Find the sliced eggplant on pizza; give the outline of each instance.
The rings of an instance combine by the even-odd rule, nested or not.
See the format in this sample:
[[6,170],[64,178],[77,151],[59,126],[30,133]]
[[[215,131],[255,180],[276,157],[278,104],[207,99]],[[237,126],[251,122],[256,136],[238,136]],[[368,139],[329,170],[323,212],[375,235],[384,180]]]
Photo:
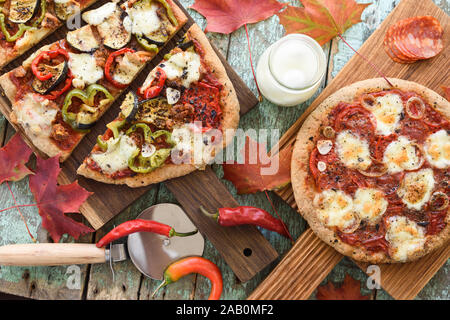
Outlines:
[[[131,23],[127,13],[113,1],[105,4],[98,8],[84,13],[83,18],[89,23],[83,27],[67,32],[66,38],[41,48],[23,62],[21,66],[0,77],[0,82],[13,106],[12,118],[25,132],[38,149],[50,156],[61,155],[61,161],[65,161],[87,132],[89,132],[115,100],[128,86],[151,59],[156,56],[157,50],[151,50],[139,44],[131,32]],[[177,17],[175,33],[187,21],[186,17],[172,1],[155,1],[160,17],[169,14]],[[137,116],[137,106],[132,105],[128,112],[127,117],[130,121]],[[56,0],[55,4],[70,6],[70,1]],[[16,14],[17,21],[28,19],[25,15],[21,18]],[[17,4],[16,11],[25,10]],[[36,12],[30,22],[41,13]],[[34,8],[30,2],[30,10]]]

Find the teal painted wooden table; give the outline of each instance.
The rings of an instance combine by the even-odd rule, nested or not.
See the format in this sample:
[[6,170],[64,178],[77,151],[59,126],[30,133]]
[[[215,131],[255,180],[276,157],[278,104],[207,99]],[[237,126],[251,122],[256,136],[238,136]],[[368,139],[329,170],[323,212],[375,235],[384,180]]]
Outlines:
[[[145,278],[129,261],[115,264],[115,279],[114,283],[108,265],[89,265],[54,267],[0,267],[0,292],[38,299],[148,299],[159,282]],[[295,107],[282,108],[265,100],[241,118],[240,127],[244,129],[255,128],[280,129],[280,136],[289,128],[308,106],[308,102]],[[249,59],[245,32],[242,28],[230,35],[208,34],[209,39],[217,46],[232,66],[256,95],[256,86],[253,79]],[[223,299],[244,299],[250,294],[275,266],[275,262],[246,283],[240,283],[210,242],[206,241],[204,256],[216,263],[223,272],[224,284]],[[358,2],[373,2],[362,14],[363,22],[354,26],[345,33],[345,38],[354,48],[358,48],[370,35],[397,4],[399,0],[359,0]],[[79,242],[93,242],[118,223],[135,218],[143,209],[155,204],[165,202],[177,203],[174,197],[169,191],[162,182],[96,233],[80,238]],[[191,275],[161,290],[154,299],[206,299],[210,289],[209,281],[200,276]],[[270,44],[281,38],[284,32],[276,16],[265,21],[249,27],[253,58],[256,64],[259,57]],[[0,213],[0,245],[31,242],[19,213],[13,210]],[[334,269],[324,281],[341,282],[347,273],[362,282],[362,293],[371,295],[372,299],[393,299],[383,290],[370,290],[365,287],[367,277],[353,262],[345,258]],[[322,85],[321,89],[334,77],[354,53],[340,41],[335,39],[323,47],[328,59],[328,69],[327,76]],[[419,299],[449,299],[450,275],[450,264],[448,260],[416,298]],[[306,223],[297,213],[272,192],[270,196],[282,218],[288,224],[293,237],[297,238],[305,229]],[[40,218],[35,208],[23,208],[22,212],[26,219],[31,231],[40,242],[49,242],[47,232],[40,225]],[[264,194],[237,196],[233,186],[228,181],[222,180],[240,204],[260,207],[270,212],[271,208]],[[10,184],[19,204],[32,203],[34,199],[28,188],[28,179]],[[281,256],[291,248],[290,241],[276,234],[262,230],[262,232]],[[4,118],[0,118],[0,142],[4,144],[15,133]],[[14,205],[7,186],[3,183],[0,187],[0,207],[5,208]],[[193,10],[188,9],[195,21],[204,28],[206,24],[205,19]],[[434,0],[446,13],[450,13],[450,0]],[[221,166],[212,166],[218,176],[222,178],[223,172]],[[186,7],[192,5],[194,0],[179,0]],[[298,1],[279,0],[298,6]],[[62,241],[73,242],[70,237],[64,237]],[[310,299],[316,298],[314,293]]]

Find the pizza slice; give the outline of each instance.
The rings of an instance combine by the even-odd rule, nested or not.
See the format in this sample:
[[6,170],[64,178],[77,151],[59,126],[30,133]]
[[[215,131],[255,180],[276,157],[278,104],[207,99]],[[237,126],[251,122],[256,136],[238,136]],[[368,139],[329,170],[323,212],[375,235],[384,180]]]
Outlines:
[[[12,111],[9,118],[26,136],[37,149],[48,156],[60,155],[64,162],[84,136],[152,58],[156,55],[158,51],[185,23],[187,19],[180,9],[170,0],[151,1],[147,0],[126,2],[121,6],[114,2],[109,2],[97,9],[83,13],[83,18],[88,24],[78,29],[67,33],[66,38],[41,48],[23,62],[21,66],[0,77],[0,83],[12,105]],[[139,20],[146,20],[146,29],[139,28]]]
[[53,1],[45,0],[7,0],[2,2],[2,13],[0,13],[0,67],[4,66],[19,56],[60,27],[64,21],[97,1],[95,0],[57,0]]
[[197,25],[193,25],[188,31],[185,38],[178,46],[165,56],[163,61],[151,71],[142,85],[136,92],[129,92],[122,103],[120,112],[116,119],[108,124],[106,132],[98,138],[96,145],[77,171],[81,175],[101,182],[115,184],[125,184],[131,187],[144,186],[187,174],[197,169],[203,169],[233,137],[239,121],[239,104],[235,90],[221,62],[202,31]]

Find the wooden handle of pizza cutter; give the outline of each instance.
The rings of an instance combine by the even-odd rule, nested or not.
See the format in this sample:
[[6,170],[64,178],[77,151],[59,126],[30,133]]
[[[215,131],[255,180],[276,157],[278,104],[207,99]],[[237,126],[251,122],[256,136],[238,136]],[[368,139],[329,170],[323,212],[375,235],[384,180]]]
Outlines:
[[64,265],[81,264],[102,263],[106,262],[105,253],[105,248],[98,248],[93,244],[57,243],[40,243],[38,244],[13,244],[0,247],[0,265],[21,266],[51,266]]

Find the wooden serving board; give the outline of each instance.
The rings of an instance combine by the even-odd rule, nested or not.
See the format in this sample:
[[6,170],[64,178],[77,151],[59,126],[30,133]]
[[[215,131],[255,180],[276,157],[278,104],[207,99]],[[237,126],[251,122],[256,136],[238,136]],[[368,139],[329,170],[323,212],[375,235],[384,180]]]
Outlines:
[[[450,17],[430,0],[403,0],[391,13],[374,33],[369,38],[358,51],[366,57],[373,63],[388,77],[393,77],[417,82],[441,94],[443,90],[439,87],[444,84],[449,85],[450,55]],[[272,272],[249,297],[249,299],[308,299],[315,289],[343,257],[343,256],[318,238],[311,229],[307,229],[284,258]],[[445,48],[440,54],[432,59],[423,61],[408,65],[395,63],[386,54],[383,47],[384,36],[389,26],[399,20],[410,17],[428,15],[438,18],[444,30],[444,40]],[[447,260],[450,256],[450,246],[447,245],[415,262],[403,264],[380,265],[381,273],[381,285],[394,299],[413,299]],[[354,82],[380,76],[355,54],[338,74],[280,140],[279,149],[286,148],[294,143],[298,132],[307,116],[326,98],[337,90]],[[293,208],[297,209],[291,184],[276,193],[282,198]],[[357,263],[364,272],[367,268],[367,264]]]
[[[240,280],[244,283],[279,256],[270,244],[255,227],[228,228],[226,233],[217,223],[211,223],[208,217],[199,214],[198,208],[200,204],[214,211],[219,207],[237,206],[238,204],[209,167],[207,170],[176,179],[176,183],[167,182],[167,185],[203,234],[207,235]],[[117,116],[122,99],[129,90],[136,90],[143,82],[148,74],[176,44],[184,35],[194,21],[180,3],[174,0],[189,18],[187,23],[145,68],[124,93],[115,102],[78,146],[71,155],[62,165],[62,170],[57,181],[62,184],[67,184],[77,180],[81,186],[90,191],[94,192],[81,207],[80,211],[93,227],[97,230],[144,194],[154,187],[130,188],[126,186],[104,184],[76,175],[77,169],[96,143],[97,135],[103,134],[107,123],[113,120]],[[242,115],[258,104],[258,100],[217,49],[214,48],[225,68],[236,90]],[[65,25],[34,48],[39,48],[44,45],[64,38],[68,30]],[[11,104],[3,93],[0,97],[0,110],[9,121],[9,115],[11,111]],[[23,56],[3,68],[2,72],[7,72],[20,65],[28,55]],[[10,122],[35,151],[39,153],[28,140],[21,129]],[[95,4],[90,9],[98,7],[109,1],[103,0]],[[249,256],[245,256],[243,252],[247,247],[253,253]],[[196,182],[196,188],[191,187]],[[195,203],[190,201],[195,199]]]

